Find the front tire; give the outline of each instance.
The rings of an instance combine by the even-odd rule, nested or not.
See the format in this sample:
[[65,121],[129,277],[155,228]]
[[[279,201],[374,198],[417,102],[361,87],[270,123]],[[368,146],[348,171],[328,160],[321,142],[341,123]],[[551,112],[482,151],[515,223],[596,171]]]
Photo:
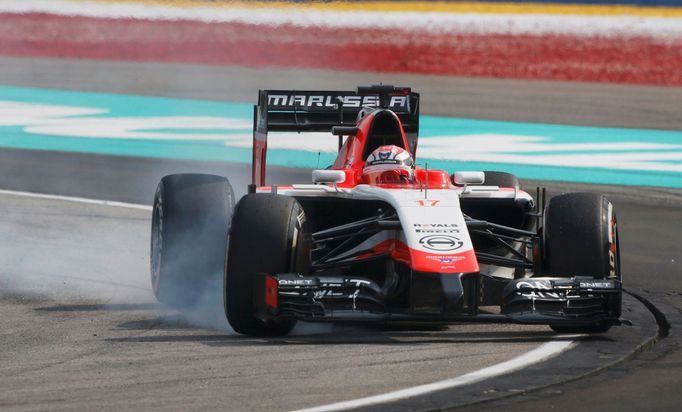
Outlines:
[[226,178],[207,174],[175,174],[163,177],[156,189],[153,207],[150,260],[152,289],[158,301],[164,304],[175,307],[187,307],[195,304],[204,292],[207,285],[213,278],[220,278],[223,271],[225,243],[234,204],[234,196],[232,188]]
[[295,325],[295,320],[277,319],[265,322],[256,317],[253,299],[253,283],[255,273],[275,274],[282,273],[305,273],[309,268],[309,250],[305,228],[305,214],[302,207],[294,198],[273,194],[249,194],[242,198],[236,208],[229,237],[227,257],[225,265],[225,310],[229,323],[236,332],[252,336],[280,336],[288,334]]
[[[544,270],[549,276],[558,277],[589,276],[598,279],[621,279],[620,261],[616,213],[612,205],[604,196],[590,193],[573,193],[557,196],[551,199],[545,211],[543,259]],[[583,328],[551,327],[558,332],[599,333],[606,332],[611,326],[607,324],[596,323]],[[621,298],[620,294],[607,303],[612,316],[619,317],[621,313]]]

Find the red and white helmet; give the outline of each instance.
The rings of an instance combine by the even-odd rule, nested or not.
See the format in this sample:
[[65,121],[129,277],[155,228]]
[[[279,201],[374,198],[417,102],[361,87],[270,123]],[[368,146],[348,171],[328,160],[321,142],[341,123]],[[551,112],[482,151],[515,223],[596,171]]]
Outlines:
[[367,158],[363,171],[366,178],[371,183],[392,183],[413,182],[415,170],[413,160],[409,152],[395,145],[384,145],[374,150]]

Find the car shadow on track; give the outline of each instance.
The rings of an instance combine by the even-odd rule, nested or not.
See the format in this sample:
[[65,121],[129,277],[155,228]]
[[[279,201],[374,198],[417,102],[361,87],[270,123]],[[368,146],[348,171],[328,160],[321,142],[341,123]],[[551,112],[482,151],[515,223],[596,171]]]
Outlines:
[[74,312],[107,311],[133,311],[154,310],[158,310],[163,308],[159,303],[145,303],[123,304],[106,304],[95,303],[91,304],[60,304],[52,306],[34,308],[36,311],[55,312]]
[[[501,344],[518,343],[542,343],[551,340],[563,340],[555,332],[512,332],[482,331],[474,332],[464,331],[460,332],[446,331],[441,331],[414,333],[408,335],[366,330],[350,330],[345,333],[331,335],[322,337],[303,336],[274,339],[259,343],[265,345],[293,345],[356,344],[385,344],[408,345],[443,344],[470,343],[497,343]],[[592,340],[591,336],[584,339]],[[213,345],[221,344],[214,341]]]
[[[79,312],[102,311],[124,312],[147,311],[146,315],[118,323],[115,329],[131,331],[145,331],[144,336],[133,336],[110,338],[106,341],[122,343],[135,343],[194,342],[214,347],[229,346],[275,346],[298,345],[370,345],[374,344],[413,345],[460,343],[540,343],[564,338],[546,327],[501,325],[462,324],[448,325],[444,324],[400,323],[368,325],[344,325],[318,324],[300,322],[291,334],[284,337],[271,338],[263,337],[254,338],[237,334],[230,329],[221,310],[214,313],[204,310],[194,313],[170,311],[162,305],[155,303],[128,303],[124,304],[88,303],[60,304],[36,308],[37,311],[52,312]],[[571,336],[570,339],[584,341],[611,341],[609,334],[587,336]]]
[[[118,328],[129,330],[153,331],[153,335],[148,333],[143,336],[134,336],[106,339],[111,342],[132,343],[195,342],[214,347],[243,346],[327,345],[370,345],[374,344],[411,345],[460,343],[539,343],[565,338],[547,329],[534,327],[523,330],[510,330],[507,324],[503,330],[488,330],[492,327],[488,324],[483,331],[481,325],[461,324],[449,326],[437,325],[401,325],[396,328],[381,326],[362,325],[358,326],[345,325],[337,326],[309,324],[288,336],[275,338],[242,336],[231,331],[207,332],[207,330],[186,322],[181,316],[163,316],[155,318],[119,323]],[[611,340],[608,335],[592,336],[577,336],[573,335],[565,339],[585,341]]]

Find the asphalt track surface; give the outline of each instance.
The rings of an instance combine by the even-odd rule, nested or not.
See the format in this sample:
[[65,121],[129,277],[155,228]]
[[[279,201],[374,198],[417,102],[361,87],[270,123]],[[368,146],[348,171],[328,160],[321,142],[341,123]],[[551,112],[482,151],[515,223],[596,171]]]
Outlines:
[[[148,211],[0,195],[0,226],[5,239],[0,258],[1,311],[0,408],[12,410],[64,409],[184,409],[279,410],[307,407],[384,392],[461,375],[515,356],[553,338],[546,327],[456,325],[444,330],[421,329],[383,330],[359,328],[300,328],[296,336],[272,340],[242,338],[228,332],[216,304],[194,313],[177,313],[154,304],[147,282]],[[552,191],[586,190],[606,191],[617,207],[620,223],[624,278],[628,288],[654,304],[673,326],[670,337],[661,340],[653,315],[632,297],[626,298],[627,315],[636,325],[616,328],[601,338],[578,338],[577,346],[555,358],[509,375],[391,405],[391,409],[426,410],[476,403],[473,409],[525,409],[676,410],[682,398],[678,389],[682,381],[678,330],[681,320],[680,242],[682,194],[677,190],[592,187],[547,182]],[[407,76],[380,76],[384,82],[410,83],[425,94],[424,113],[498,119],[682,130],[679,89],[463,79]],[[249,101],[258,87],[350,87],[379,80],[376,75],[289,71],[77,61],[9,59],[0,59],[0,74],[4,84],[155,95]],[[237,189],[244,187],[249,171],[246,166],[0,149],[0,188],[150,204],[155,184],[163,174],[186,171],[204,171],[229,175]],[[307,172],[278,168],[272,179],[284,182],[309,180]],[[569,384],[561,382],[592,374]]]

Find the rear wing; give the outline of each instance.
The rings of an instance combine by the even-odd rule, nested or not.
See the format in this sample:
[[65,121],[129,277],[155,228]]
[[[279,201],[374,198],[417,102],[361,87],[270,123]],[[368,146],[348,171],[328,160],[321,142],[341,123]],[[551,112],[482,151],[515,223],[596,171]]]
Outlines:
[[335,126],[354,126],[359,112],[365,107],[383,107],[392,110],[400,119],[412,153],[416,148],[419,124],[419,94],[412,92],[410,88],[385,85],[360,87],[355,91],[305,91],[283,90],[259,90],[258,104],[254,106],[252,184],[265,186],[267,138],[268,132],[329,132],[331,137],[331,128]]

